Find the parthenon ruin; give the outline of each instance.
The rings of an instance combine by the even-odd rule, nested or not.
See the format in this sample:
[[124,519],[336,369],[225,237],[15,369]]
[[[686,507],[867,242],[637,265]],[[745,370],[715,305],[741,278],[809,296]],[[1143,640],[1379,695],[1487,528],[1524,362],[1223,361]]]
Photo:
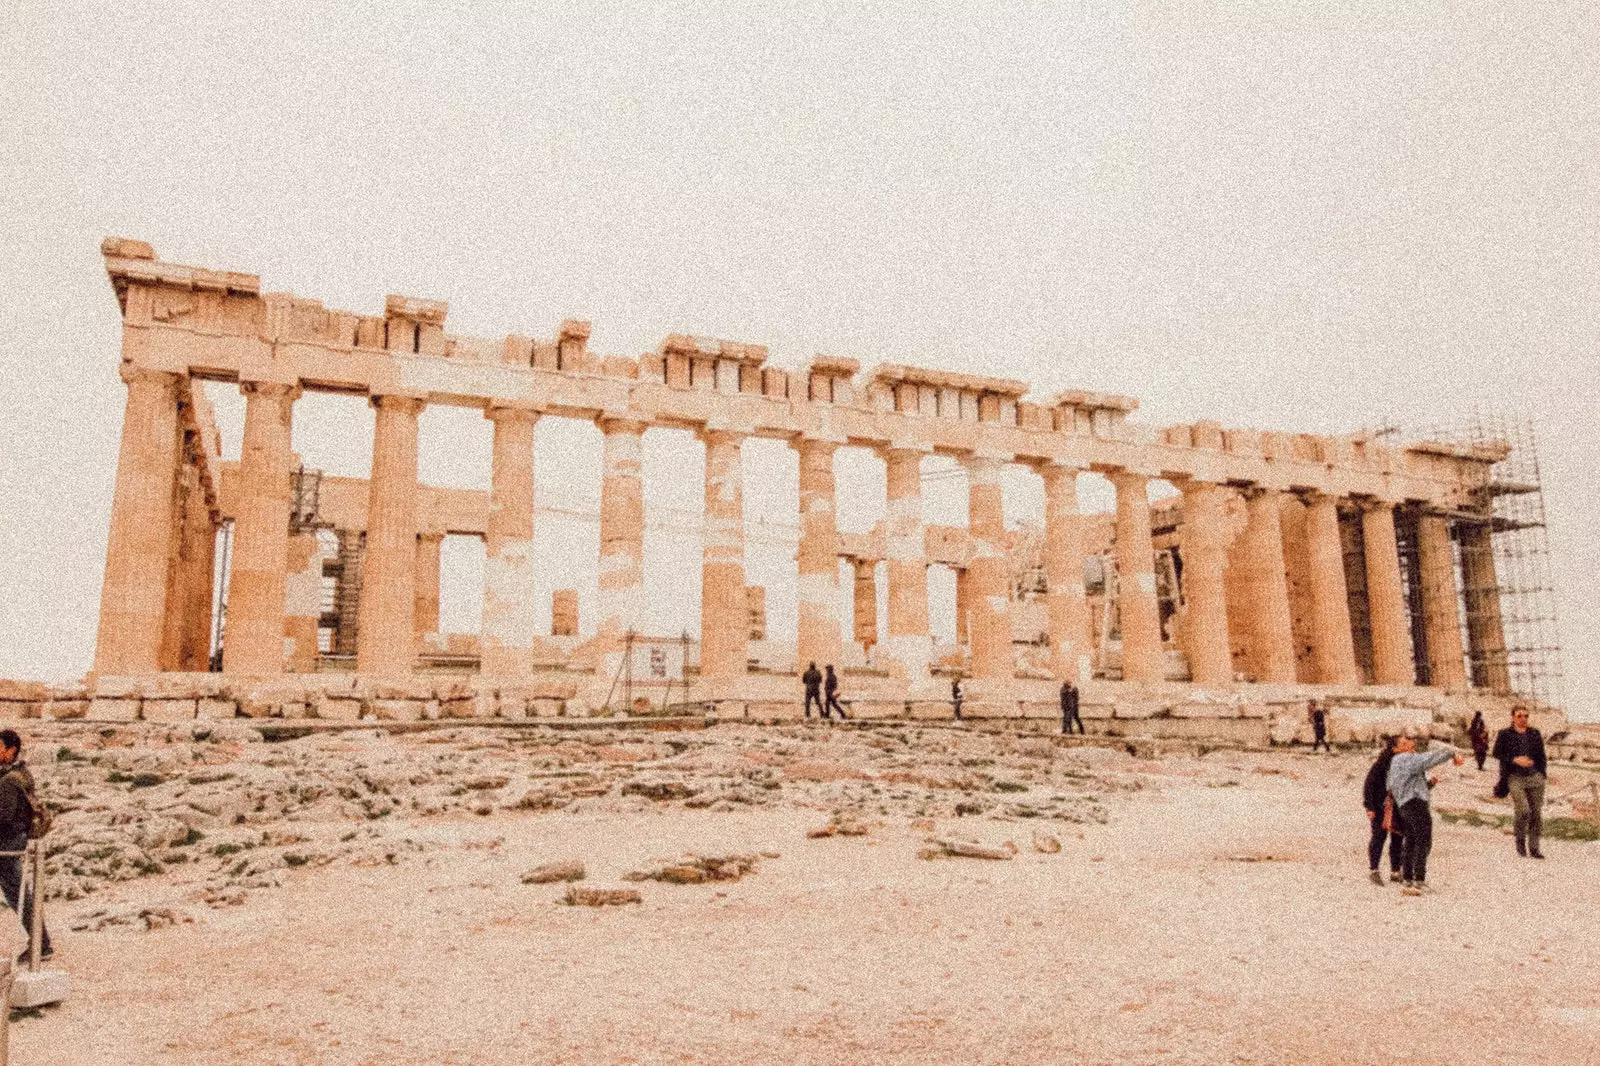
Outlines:
[[[481,635],[462,654],[480,713],[534,713],[542,692],[559,690],[565,714],[608,707],[640,626],[644,528],[640,438],[652,426],[694,430],[706,448],[701,620],[678,699],[710,708],[797,704],[795,672],[807,663],[847,663],[839,560],[855,564],[854,642],[871,653],[850,685],[863,705],[937,714],[951,674],[967,676],[971,711],[1001,717],[1052,707],[1060,680],[1220,693],[1303,686],[1330,693],[1511,691],[1497,602],[1463,612],[1462,592],[1496,588],[1488,497],[1492,467],[1507,455],[1504,443],[1391,445],[1372,435],[1336,437],[1224,428],[1211,421],[1156,429],[1130,420],[1136,399],[1077,390],[1034,401],[1023,381],[819,356],[795,371],[768,365],[764,346],[675,334],[639,358],[592,353],[589,323],[569,319],[548,339],[480,339],[446,333],[444,302],[389,295],[381,316],[330,310],[314,299],[263,291],[256,275],[163,263],[145,242],[108,237],[101,250],[124,317],[121,373],[127,390],[94,669],[100,679],[206,673],[212,661],[214,603],[227,604],[222,677],[269,680],[316,673],[334,651],[352,652],[355,678],[403,686],[438,637],[439,539],[448,532],[481,536],[486,546]],[[598,624],[578,639],[570,594],[557,612],[560,638],[535,633],[535,423],[551,417],[592,420],[603,433]],[[741,444],[752,436],[784,440],[799,454],[797,638],[786,655],[756,653],[747,580]],[[377,413],[370,479],[322,478],[310,502],[290,446],[295,402],[305,389],[366,395]],[[429,403],[478,408],[493,424],[491,487],[487,494],[418,484],[418,415]],[[835,454],[842,446],[873,449],[887,466],[886,520],[872,533],[840,533],[835,519]],[[960,461],[970,487],[966,529],[928,524],[923,505],[923,462],[936,454]],[[1001,470],[1012,463],[1041,476],[1047,505],[1031,557],[1003,522]],[[200,381],[236,382],[246,398],[241,460],[225,464]],[[957,570],[958,647],[938,648],[931,633],[927,571],[932,562]],[[1114,523],[1078,511],[1078,477],[1100,473],[1116,488]],[[214,589],[215,547],[224,522],[233,526],[225,590]],[[887,575],[887,631],[872,612],[880,560]],[[1181,495],[1152,506],[1149,484],[1166,479]],[[322,590],[330,573],[342,592],[332,618]]]

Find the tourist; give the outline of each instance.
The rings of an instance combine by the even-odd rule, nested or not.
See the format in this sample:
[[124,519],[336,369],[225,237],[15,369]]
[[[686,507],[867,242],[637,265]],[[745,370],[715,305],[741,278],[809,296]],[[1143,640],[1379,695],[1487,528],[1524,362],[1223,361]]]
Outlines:
[[1501,768],[1501,784],[1496,790],[1497,795],[1509,795],[1513,802],[1515,846],[1518,854],[1541,860],[1542,808],[1545,796],[1547,767],[1545,748],[1540,730],[1529,726],[1530,713],[1527,707],[1519,705],[1513,708],[1512,725],[1499,731],[1492,751]]
[[1426,881],[1428,856],[1431,849],[1432,824],[1430,802],[1432,783],[1426,777],[1427,771],[1448,761],[1458,766],[1466,761],[1460,753],[1445,745],[1425,754],[1416,752],[1416,740],[1408,735],[1398,737],[1387,775],[1387,789],[1393,800],[1398,823],[1405,839],[1402,861],[1403,893],[1417,896],[1428,890]]
[[1331,752],[1331,747],[1327,742],[1326,711],[1321,705],[1313,703],[1309,713],[1314,735],[1313,754],[1317,751],[1319,745],[1326,751]]
[[961,680],[959,676],[952,679],[951,688],[951,697],[955,720],[960,721],[962,717],[961,713],[964,697],[961,685]]
[[1075,723],[1077,733],[1082,734],[1086,732],[1079,710],[1080,699],[1078,690],[1071,680],[1063,681],[1060,693],[1060,705],[1062,716],[1062,734],[1071,734]]
[[1363,802],[1370,824],[1368,851],[1370,877],[1373,883],[1380,885],[1384,883],[1380,867],[1386,839],[1389,847],[1390,882],[1400,882],[1401,877],[1404,836],[1391,804],[1387,803],[1387,775],[1395,750],[1395,736],[1384,736],[1380,753],[1368,772],[1363,787]]
[[1488,730],[1483,718],[1481,711],[1475,711],[1467,731],[1470,743],[1479,772],[1483,771],[1489,748]]
[[[12,729],[0,729],[0,824],[0,852],[23,852],[27,847],[38,802],[33,776],[20,757],[21,737]],[[22,859],[17,854],[0,855],[0,889],[8,906],[14,911],[18,909],[23,873]],[[24,931],[31,930],[34,903],[33,894],[29,893],[20,915]],[[40,960],[52,958],[53,952],[48,929],[44,927],[41,943]],[[31,944],[17,960],[23,963],[30,961]]]
[[839,683],[833,664],[827,664],[824,688],[826,699],[821,712],[824,718],[830,717],[830,711],[837,711],[841,720],[848,717],[838,699]]
[[801,678],[804,688],[804,712],[807,719],[811,718],[811,710],[812,702],[816,703],[819,714],[826,717],[821,694],[822,676],[813,660]]

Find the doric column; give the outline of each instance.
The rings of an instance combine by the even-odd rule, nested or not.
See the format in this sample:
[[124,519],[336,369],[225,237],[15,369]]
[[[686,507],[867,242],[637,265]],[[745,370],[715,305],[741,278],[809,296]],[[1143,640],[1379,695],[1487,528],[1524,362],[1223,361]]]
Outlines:
[[1162,681],[1165,674],[1158,608],[1147,475],[1124,470],[1111,473],[1109,477],[1116,490],[1116,511],[1115,534],[1117,570],[1117,595],[1122,643],[1123,678],[1130,681]]
[[1234,680],[1225,585],[1228,541],[1225,508],[1227,490],[1219,485],[1190,480],[1182,486],[1183,497],[1181,538],[1182,582],[1187,608],[1184,627],[1185,645],[1193,683],[1210,686],[1227,686]]
[[865,653],[870,656],[878,641],[876,591],[876,561],[861,559],[853,559],[853,639],[862,646]]
[[435,532],[423,532],[418,534],[416,554],[413,628],[420,643],[426,634],[437,634],[440,629],[440,586],[442,566],[442,542],[445,534]]
[[1413,685],[1416,678],[1410,629],[1408,623],[1397,542],[1394,504],[1372,501],[1367,504],[1362,513],[1362,531],[1372,636],[1374,681],[1386,685]]
[[1323,684],[1360,685],[1361,677],[1355,658],[1337,506],[1333,497],[1316,492],[1306,499],[1307,551],[1312,630],[1312,659],[1316,681]]
[[1455,578],[1453,553],[1447,521],[1443,516],[1423,514],[1418,521],[1418,548],[1422,601],[1431,685],[1451,691],[1460,691],[1466,688],[1463,645],[1460,629],[1460,611]]
[[915,685],[928,681],[932,650],[930,630],[921,481],[921,461],[925,452],[914,448],[890,448],[885,450],[887,493],[886,524],[887,634],[879,653],[891,676]]
[[1247,522],[1241,546],[1243,586],[1247,590],[1251,659],[1256,681],[1266,683],[1295,683],[1297,676],[1281,525],[1281,494],[1277,489],[1255,489],[1247,495]]
[[965,568],[955,570],[955,640],[958,645],[970,645],[971,636],[970,627],[972,593],[971,588],[970,570]]
[[1463,585],[1473,684],[1500,694],[1510,694],[1511,684],[1491,530],[1489,524],[1477,524],[1461,529]]
[[703,541],[700,669],[702,676],[720,678],[741,677],[747,672],[750,626],[745,585],[743,496],[742,491],[742,434],[708,428],[701,434],[705,444],[705,511]]
[[1058,680],[1086,681],[1092,677],[1090,618],[1084,584],[1084,540],[1083,521],[1078,509],[1077,482],[1079,469],[1058,463],[1045,463],[1036,467],[1044,480],[1045,498],[1045,524],[1043,552],[1047,583],[1046,600],[1047,620],[1051,649],[1051,674]]
[[149,673],[159,670],[169,553],[173,538],[173,497],[179,458],[177,375],[139,370],[124,365],[122,376],[128,387],[117,468],[98,627],[95,672],[102,675]]
[[494,422],[490,502],[485,539],[485,560],[481,636],[481,674],[496,677],[525,677],[533,672],[532,652],[536,623],[534,539],[534,433],[539,414],[532,410],[507,406],[490,406],[485,415]]
[[972,544],[972,555],[968,571],[968,603],[972,677],[983,679],[1012,679],[1015,669],[1010,618],[1010,568],[1004,542],[1003,496],[1000,478],[1003,461],[996,457],[974,454],[964,458],[969,484],[969,527]]
[[418,417],[425,403],[420,399],[396,395],[373,396],[376,417],[358,637],[357,669],[360,673],[393,676],[410,672],[416,655],[416,637],[414,629],[417,516]]
[[186,671],[203,672],[209,669],[215,583],[214,572],[217,517],[210,502],[202,496],[194,502],[189,512],[188,523],[184,536],[185,558],[189,573],[185,586],[187,596],[186,625],[180,649],[180,668]]
[[596,640],[603,655],[602,668],[607,677],[615,676],[623,651],[625,634],[638,629],[642,608],[642,565],[644,534],[644,511],[641,474],[642,436],[648,425],[640,420],[603,416],[597,423],[604,434],[601,496],[599,580],[599,626]]
[[837,444],[826,440],[799,438],[793,443],[799,455],[799,484],[800,538],[797,555],[798,569],[798,630],[797,653],[798,669],[803,672],[812,661],[820,667],[838,661],[841,639],[841,625],[838,610],[838,568],[833,459]]
[[229,578],[223,665],[226,673],[242,675],[269,675],[283,672],[285,653],[286,588],[290,515],[292,506],[291,459],[292,406],[300,391],[296,386],[273,382],[245,382],[240,386],[247,399],[239,476],[239,493]]
[[318,633],[320,620],[322,556],[315,531],[303,530],[290,537],[288,545],[288,570],[285,588],[285,670],[294,673],[310,673],[316,671],[318,654]]
[[194,441],[195,433],[180,431],[180,471],[176,483],[173,517],[174,548],[168,569],[165,620],[160,663],[161,670],[204,671],[208,668],[215,527],[201,474],[200,459]]

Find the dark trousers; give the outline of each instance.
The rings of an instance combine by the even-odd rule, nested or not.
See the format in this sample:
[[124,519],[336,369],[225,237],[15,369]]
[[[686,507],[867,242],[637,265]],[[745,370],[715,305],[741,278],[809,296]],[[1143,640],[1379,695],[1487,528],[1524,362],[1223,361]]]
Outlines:
[[820,691],[808,689],[805,693],[805,697],[804,712],[806,717],[810,717],[812,704],[815,703],[819,714],[824,714],[824,709]]
[[1397,812],[1405,841],[1402,864],[1402,875],[1406,881],[1426,882],[1427,861],[1431,846],[1432,829],[1431,810],[1428,802],[1421,799],[1412,799],[1403,804]]
[[1314,731],[1313,753],[1316,751],[1319,745],[1326,751],[1331,752],[1331,747],[1326,738],[1326,734],[1325,730],[1319,728]]
[[1382,815],[1380,811],[1371,821],[1371,829],[1368,847],[1369,869],[1378,870],[1387,839],[1389,846],[1390,870],[1401,871],[1404,847],[1404,836],[1398,825],[1394,831],[1384,830]]
[[838,699],[836,692],[829,692],[826,697],[826,701],[821,712],[824,717],[830,717],[830,711],[837,711],[841,719],[848,718]]
[[[21,858],[12,856],[0,857],[0,893],[3,893],[5,902],[15,913],[21,891],[23,870]],[[21,921],[25,933],[31,934],[34,900],[30,894],[21,909]],[[43,930],[41,945],[43,955],[51,952],[51,941],[47,926]],[[8,850],[22,850],[19,846]]]
[[1484,769],[1487,755],[1487,749],[1479,749],[1474,747],[1474,757],[1476,761],[1477,767],[1480,772]]
[[1077,733],[1082,734],[1086,732],[1083,721],[1076,707],[1063,708],[1062,717],[1062,734],[1071,734],[1074,730],[1075,724]]

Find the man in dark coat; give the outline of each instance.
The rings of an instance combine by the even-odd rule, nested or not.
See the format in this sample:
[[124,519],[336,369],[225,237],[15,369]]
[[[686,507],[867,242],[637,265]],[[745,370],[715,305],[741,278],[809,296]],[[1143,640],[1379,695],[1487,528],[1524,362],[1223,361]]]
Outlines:
[[1314,735],[1313,752],[1317,750],[1319,745],[1326,751],[1331,752],[1331,747],[1327,740],[1326,717],[1326,711],[1321,705],[1313,704],[1310,713],[1310,717]]
[[1063,681],[1060,693],[1060,704],[1062,715],[1062,734],[1071,734],[1075,723],[1077,732],[1083,735],[1086,731],[1078,709],[1080,700],[1078,690],[1071,680]]
[[824,685],[825,700],[822,711],[822,717],[830,717],[830,711],[837,711],[840,718],[844,719],[848,717],[838,699],[839,681],[832,664],[827,664]]
[[811,718],[811,707],[814,701],[819,714],[826,716],[821,694],[822,675],[818,670],[815,662],[811,662],[801,678],[804,688],[804,713],[806,718]]
[[[14,730],[4,729],[0,731],[0,852],[21,852],[27,848],[36,799],[32,775],[20,757],[21,738]],[[23,872],[22,858],[14,855],[0,856],[0,890],[6,903],[13,911],[17,910],[21,891]],[[24,931],[31,930],[34,902],[31,892],[20,914]],[[41,960],[50,958],[53,954],[49,932],[45,927],[41,942]],[[26,961],[28,953],[25,949],[21,961]]]
[[1494,744],[1493,756],[1500,763],[1501,781],[1513,802],[1515,846],[1518,854],[1541,860],[1542,808],[1545,796],[1547,763],[1544,744],[1540,730],[1530,727],[1530,711],[1522,705],[1513,708],[1512,725],[1499,731]]

